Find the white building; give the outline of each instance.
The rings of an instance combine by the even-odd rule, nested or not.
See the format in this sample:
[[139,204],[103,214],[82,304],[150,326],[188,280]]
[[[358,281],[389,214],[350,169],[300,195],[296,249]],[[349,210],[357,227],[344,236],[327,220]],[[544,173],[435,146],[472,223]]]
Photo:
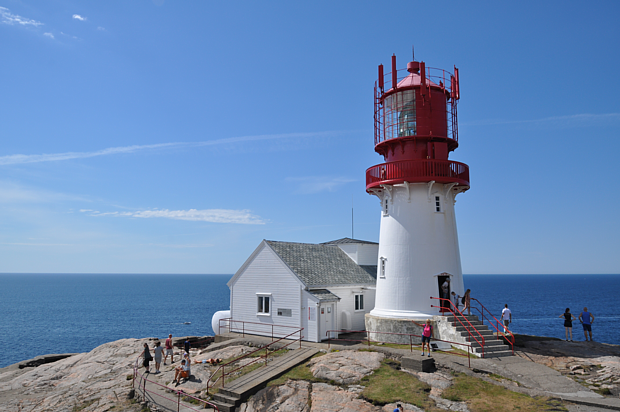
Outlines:
[[238,331],[242,329],[247,333],[269,336],[272,332],[272,325],[279,325],[274,331],[275,336],[282,336],[302,327],[304,340],[317,342],[327,339],[327,332],[339,330],[365,330],[365,314],[374,308],[378,252],[378,243],[345,238],[321,244],[294,243],[263,240],[257,248],[228,283],[230,290],[230,314],[233,330]]

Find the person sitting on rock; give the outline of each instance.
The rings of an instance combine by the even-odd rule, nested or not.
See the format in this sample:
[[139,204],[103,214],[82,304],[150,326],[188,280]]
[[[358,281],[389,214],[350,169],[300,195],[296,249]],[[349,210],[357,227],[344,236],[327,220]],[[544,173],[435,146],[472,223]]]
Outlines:
[[181,366],[175,368],[175,375],[174,379],[171,383],[176,383],[176,385],[178,385],[181,378],[183,378],[187,380],[189,380],[191,371],[190,368],[190,364],[188,361],[187,363],[185,359],[181,361]]

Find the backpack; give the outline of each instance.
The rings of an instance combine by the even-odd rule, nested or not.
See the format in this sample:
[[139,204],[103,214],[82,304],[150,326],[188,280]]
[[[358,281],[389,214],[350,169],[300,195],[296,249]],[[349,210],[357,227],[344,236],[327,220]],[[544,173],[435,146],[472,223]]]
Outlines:
[[461,299],[461,303],[464,304],[465,302],[465,297],[464,295]]

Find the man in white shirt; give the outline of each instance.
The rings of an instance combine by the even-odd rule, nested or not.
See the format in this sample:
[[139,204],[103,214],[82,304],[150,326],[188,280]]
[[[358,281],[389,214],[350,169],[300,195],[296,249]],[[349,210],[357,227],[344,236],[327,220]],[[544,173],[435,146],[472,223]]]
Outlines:
[[501,319],[503,320],[505,332],[508,332],[508,327],[512,320],[512,317],[510,309],[509,309],[507,304],[505,304],[505,308],[502,311]]

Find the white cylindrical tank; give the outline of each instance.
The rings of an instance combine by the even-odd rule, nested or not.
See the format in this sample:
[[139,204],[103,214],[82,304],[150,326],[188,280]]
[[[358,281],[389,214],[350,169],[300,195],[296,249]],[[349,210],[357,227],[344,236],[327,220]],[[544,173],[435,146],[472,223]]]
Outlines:
[[[231,311],[229,310],[226,310],[222,311],[216,311],[212,318],[211,325],[215,335],[219,335],[220,333],[220,320],[222,319],[226,319],[231,317]],[[224,326],[226,325],[221,325]]]
[[424,319],[439,314],[439,309],[430,306],[440,306],[440,302],[429,297],[442,297],[438,277],[450,277],[450,289],[462,296],[464,291],[454,207],[454,198],[461,190],[453,184],[441,184],[431,183],[409,183],[382,186],[382,190],[372,191],[381,199],[382,211],[380,230],[379,253],[375,307],[369,314],[384,318]]

